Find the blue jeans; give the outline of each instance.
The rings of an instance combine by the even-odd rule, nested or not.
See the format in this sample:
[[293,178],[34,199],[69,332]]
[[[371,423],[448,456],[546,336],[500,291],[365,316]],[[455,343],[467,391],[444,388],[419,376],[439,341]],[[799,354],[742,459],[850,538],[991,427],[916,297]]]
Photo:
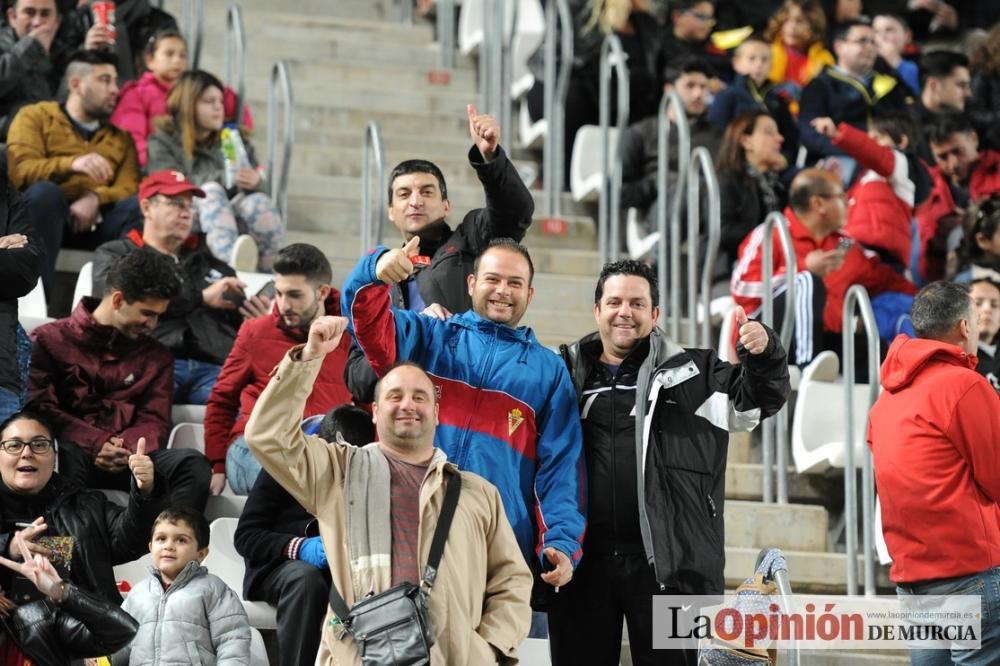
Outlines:
[[22,405],[22,401],[20,396],[6,389],[0,388],[0,421],[3,421],[19,411]]
[[915,666],[941,666],[955,664],[966,666],[985,666],[1000,663],[1000,566],[983,572],[955,578],[932,581],[911,585],[897,585],[897,596],[902,597],[913,595],[977,595],[981,596],[982,620],[982,644],[980,650],[946,650],[910,649],[911,663]]
[[178,404],[188,404],[205,405],[221,370],[221,366],[206,362],[187,359],[176,359],[174,367],[174,390],[173,403]]
[[262,467],[250,450],[243,436],[239,436],[228,448],[226,458],[226,475],[228,483],[233,492],[239,495],[248,495],[253,486]]

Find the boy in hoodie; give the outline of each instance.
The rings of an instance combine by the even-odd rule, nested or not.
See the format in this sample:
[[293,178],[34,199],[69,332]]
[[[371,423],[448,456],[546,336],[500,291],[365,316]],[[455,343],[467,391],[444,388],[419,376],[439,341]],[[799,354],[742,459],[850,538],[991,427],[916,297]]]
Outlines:
[[777,124],[783,140],[782,152],[788,164],[794,163],[799,149],[799,130],[790,108],[791,99],[786,93],[782,93],[780,87],[768,78],[772,63],[771,46],[758,37],[751,36],[737,47],[733,56],[733,68],[737,75],[731,84],[716,94],[708,111],[707,117],[712,126],[719,132],[724,132],[729,123],[741,114],[759,109],[767,111]]
[[[933,282],[921,290],[913,300],[912,319],[917,338],[901,335],[893,341],[881,370],[883,392],[870,412],[867,440],[873,454],[875,478],[881,500],[883,533],[893,563],[889,577],[897,584],[897,596],[981,594],[981,648],[976,652],[951,644],[951,656],[954,663],[996,663],[1000,652],[1000,497],[1000,460],[995,447],[1000,438],[1000,398],[984,377],[974,371],[980,337],[976,307],[965,286],[948,282]],[[936,663],[942,653],[925,650],[933,646],[923,643],[910,648],[913,663]]]
[[249,664],[250,630],[247,615],[239,598],[224,582],[201,565],[207,555],[210,531],[203,514],[186,509],[167,509],[160,514],[154,523],[149,547],[152,557],[151,575],[130,591],[122,608],[140,623],[132,644],[114,655],[112,664],[133,666],[158,663],[212,663],[218,666],[245,666]]
[[874,114],[866,133],[844,122],[837,124],[829,117],[815,118],[811,125],[819,134],[830,139],[834,146],[855,160],[864,170],[849,190],[846,232],[866,247],[876,252],[883,261],[901,273],[910,265],[912,244],[912,222],[915,206],[923,202],[930,193],[931,181],[927,168],[914,152],[916,132],[910,116],[903,112]]

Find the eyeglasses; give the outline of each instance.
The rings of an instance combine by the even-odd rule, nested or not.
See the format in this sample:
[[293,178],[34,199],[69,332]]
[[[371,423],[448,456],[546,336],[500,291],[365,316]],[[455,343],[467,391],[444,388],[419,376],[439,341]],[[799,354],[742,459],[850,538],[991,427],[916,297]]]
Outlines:
[[25,446],[29,446],[32,453],[37,454],[45,454],[53,448],[54,440],[42,437],[37,437],[27,442],[17,439],[4,440],[0,442],[0,446],[7,454],[17,455],[21,453]]
[[713,15],[699,12],[693,10],[689,10],[685,12],[685,13],[702,22],[708,23],[713,25],[717,22]]
[[193,200],[180,197],[174,197],[158,196],[156,200],[163,203],[176,210],[182,212],[187,212],[193,210],[194,206]]

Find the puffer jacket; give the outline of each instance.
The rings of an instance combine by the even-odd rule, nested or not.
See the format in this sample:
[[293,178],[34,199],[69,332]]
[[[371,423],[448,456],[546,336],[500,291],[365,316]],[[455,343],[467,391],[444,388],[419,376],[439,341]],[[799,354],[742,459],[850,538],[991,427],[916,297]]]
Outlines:
[[911,258],[913,208],[922,202],[930,194],[931,182],[929,171],[915,154],[881,146],[860,130],[841,121],[832,144],[855,159],[864,170],[848,191],[849,202],[845,232],[869,248],[884,251],[901,266],[908,266]]
[[[171,169],[182,172],[190,181],[199,186],[212,182],[225,186],[225,160],[219,139],[207,146],[196,146],[190,159],[185,155],[180,132],[174,128],[171,121],[165,121],[148,139],[148,155],[147,170],[151,173],[164,169]],[[254,167],[258,164],[253,146],[245,135],[243,141],[248,158]],[[261,178],[254,191],[263,192],[267,186],[267,181]],[[235,187],[229,191],[230,196],[235,196],[239,189]]]
[[[139,492],[132,479],[128,505],[124,507],[109,501],[102,492],[81,488],[57,473],[37,496],[14,493],[0,482],[0,516],[5,527],[17,522],[30,522],[42,515],[48,526],[45,536],[69,536],[74,538],[68,580],[85,590],[96,593],[109,602],[118,605],[121,601],[112,566],[136,560],[148,551],[149,535],[153,522],[166,503],[166,480],[157,472],[152,493],[148,496]],[[8,552],[13,532],[0,533],[0,552]],[[0,584],[7,584],[6,578],[0,575]]]
[[[237,275],[229,265],[213,256],[205,244],[203,235],[192,235],[187,240],[175,261],[182,285],[180,293],[171,300],[168,307],[151,336],[170,349],[177,358],[200,360],[220,365],[224,363],[233,346],[242,318],[237,311],[212,308],[204,304],[202,291],[220,278]],[[126,238],[107,242],[99,246],[95,254],[93,270],[93,294],[103,293],[107,275],[112,265],[127,254],[146,247],[140,231],[130,231]]]
[[0,620],[0,624],[22,653],[36,666],[65,666],[73,661],[109,655],[127,645],[135,636],[138,625],[134,618],[120,608],[117,603],[109,603],[70,584],[61,603],[57,605],[47,600],[40,600],[19,606],[6,618]]
[[29,212],[11,184],[3,184],[0,193],[3,199],[0,203],[0,235],[21,234],[27,236],[28,242],[25,247],[17,249],[11,248],[0,250],[0,388],[19,395],[23,388],[18,361],[17,339],[18,315],[18,298],[28,294],[36,285],[45,258],[45,248],[33,225]]
[[[497,489],[477,475],[457,469],[440,450],[435,450],[420,491],[419,504],[419,558],[421,569],[425,566],[447,487],[446,474],[461,474],[461,492],[427,607],[436,639],[431,651],[431,664],[516,664],[517,649],[527,634],[530,622],[531,574],[513,536]],[[308,512],[319,517],[319,527],[333,580],[349,608],[366,595],[386,591],[388,580],[379,580],[377,558],[368,558],[368,563],[352,563],[348,529],[349,475],[382,453],[376,443],[360,448],[303,435],[299,415],[323,362],[319,359],[297,361],[299,347],[286,354],[256,406],[244,434],[249,446],[263,466]],[[321,648],[316,663],[325,666],[361,665],[356,643],[349,637],[339,637],[341,628],[330,611],[323,623]],[[390,502],[387,495],[369,494],[374,502]]]
[[[615,401],[615,392],[605,391],[598,373],[601,342],[596,332],[562,349],[582,410],[587,409],[588,389],[596,397],[589,408],[618,413],[607,420],[617,425],[611,431],[587,428],[589,451],[633,444],[638,467],[638,521],[643,549],[661,589],[672,589],[684,594],[721,594],[724,590],[725,549],[724,526],[725,474],[729,433],[752,430],[762,419],[778,412],[790,393],[787,355],[773,330],[768,329],[769,343],[764,352],[754,356],[739,346],[741,365],[721,361],[712,350],[683,348],[656,330],[625,359],[621,385],[635,385],[632,404],[626,405],[628,394],[618,391],[619,400],[609,405],[594,406],[598,399]],[[629,524],[604,510],[600,512],[615,524],[598,535],[606,546],[635,538],[620,531]],[[619,493],[626,500],[627,489],[604,479],[594,485],[607,491],[603,497],[590,496],[590,503],[611,502]]]
[[232,589],[196,561],[190,561],[165,590],[158,571],[150,566],[151,575],[131,590],[121,608],[138,620],[139,629],[131,645],[117,652],[112,659],[113,664],[172,666],[176,665],[245,666],[250,663],[250,625],[241,601]]

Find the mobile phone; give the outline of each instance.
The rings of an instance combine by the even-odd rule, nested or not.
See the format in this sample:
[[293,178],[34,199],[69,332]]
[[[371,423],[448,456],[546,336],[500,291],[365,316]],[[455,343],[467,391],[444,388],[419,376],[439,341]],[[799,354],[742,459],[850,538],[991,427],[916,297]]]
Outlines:
[[256,295],[258,296],[265,297],[270,299],[274,297],[275,293],[275,284],[274,280],[270,280],[265,284],[257,291]]
[[236,291],[227,290],[222,294],[222,298],[227,301],[234,303],[237,307],[242,306],[246,299],[244,295]]

